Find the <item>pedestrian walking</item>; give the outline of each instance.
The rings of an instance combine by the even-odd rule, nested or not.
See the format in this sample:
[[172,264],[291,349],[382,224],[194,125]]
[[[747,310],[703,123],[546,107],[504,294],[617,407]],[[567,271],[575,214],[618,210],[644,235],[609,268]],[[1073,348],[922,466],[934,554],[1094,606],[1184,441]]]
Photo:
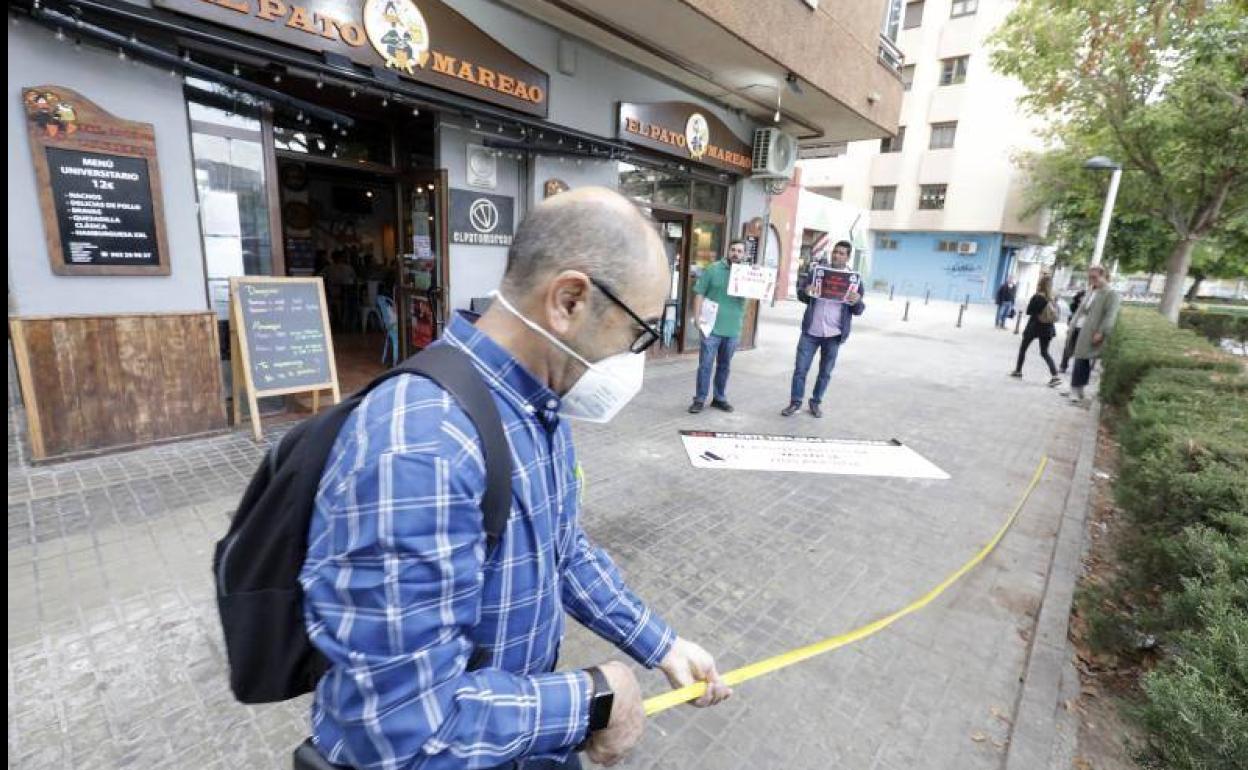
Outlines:
[[496,547],[487,547],[481,502],[488,489],[481,435],[455,398],[427,377],[396,375],[374,389],[345,422],[320,481],[301,578],[308,635],[329,663],[311,703],[314,751],[335,765],[353,768],[579,768],[578,746],[596,763],[616,764],[638,743],[645,724],[640,687],[631,668],[616,661],[584,670],[555,671],[565,612],[647,668],[660,667],[673,687],[706,680],[711,686],[699,705],[716,703],[728,696],[710,653],[681,637],[629,589],[607,555],[589,541],[579,522],[580,479],[567,417],[606,422],[640,389],[645,350],[661,336],[656,328],[669,288],[668,266],[654,228],[630,201],[604,188],[581,188],[538,203],[515,235],[500,293],[476,326],[462,316],[452,319],[441,342],[467,354],[497,407],[514,464],[509,491],[511,510]]
[[1016,367],[1010,375],[1015,378],[1023,378],[1022,370],[1027,352],[1033,341],[1039,341],[1040,354],[1049,369],[1050,374],[1049,387],[1057,387],[1062,381],[1055,364],[1049,352],[1049,344],[1056,335],[1056,322],[1061,314],[1052,295],[1052,277],[1047,275],[1041,278],[1036,292],[1030,299],[1025,311],[1028,321],[1024,329],[1018,353]]
[[[695,396],[688,410],[692,415],[703,411],[713,383],[712,406],[726,412],[735,411],[726,394],[732,359],[736,351],[743,324],[746,299],[728,295],[731,266],[743,262],[746,253],[744,241],[734,240],[729,245],[726,257],[708,266],[697,279],[694,288],[693,318],[699,327],[702,338],[699,353]],[[703,311],[708,309],[707,302],[714,310],[714,318],[709,331],[703,328]]]
[[[851,290],[842,301],[812,296],[809,291],[814,271],[813,267],[799,278],[798,299],[806,304],[796,355],[795,367],[791,383],[790,403],[780,413],[787,418],[800,410],[804,396],[807,376],[817,352],[820,356],[818,373],[809,405],[810,413],[816,418],[822,417],[821,407],[840,348],[849,339],[853,316],[860,316],[866,310],[861,293]],[[840,241],[833,247],[830,265],[837,269],[846,269],[853,245],[847,241]],[[817,264],[828,264],[824,259]]]
[[1121,303],[1120,294],[1109,286],[1107,273],[1102,266],[1094,266],[1088,269],[1088,292],[1071,323],[1079,331],[1073,352],[1074,360],[1070,390],[1065,392],[1075,405],[1086,405],[1085,389],[1090,379],[1095,362],[1102,354],[1105,343],[1115,326]]
[[998,329],[1006,329],[1008,319],[1012,317],[1017,291],[1017,282],[1012,278],[1008,278],[998,289],[995,296],[997,308],[995,324]]
[[1069,361],[1073,355],[1074,346],[1078,338],[1079,328],[1074,323],[1077,311],[1084,298],[1086,293],[1084,289],[1079,289],[1068,303],[1070,312],[1066,340],[1064,346],[1059,372],[1063,374],[1067,374]]

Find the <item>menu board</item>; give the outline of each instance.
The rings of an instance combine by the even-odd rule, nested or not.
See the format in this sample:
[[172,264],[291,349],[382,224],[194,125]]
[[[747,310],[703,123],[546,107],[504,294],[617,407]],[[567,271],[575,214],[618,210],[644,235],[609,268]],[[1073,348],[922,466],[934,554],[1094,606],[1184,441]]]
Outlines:
[[51,270],[58,275],[166,275],[170,273],[154,131],[150,124],[119,119],[76,92],[60,86],[46,85],[23,89],[23,101]]
[[333,347],[322,279],[316,278],[236,277],[231,279],[231,325],[235,414],[235,424],[240,421],[242,399],[240,391],[245,389],[256,439],[261,438],[257,402],[259,397],[307,392],[314,393],[314,410],[319,406],[319,391],[332,389],[335,403],[340,397],[334,361]]

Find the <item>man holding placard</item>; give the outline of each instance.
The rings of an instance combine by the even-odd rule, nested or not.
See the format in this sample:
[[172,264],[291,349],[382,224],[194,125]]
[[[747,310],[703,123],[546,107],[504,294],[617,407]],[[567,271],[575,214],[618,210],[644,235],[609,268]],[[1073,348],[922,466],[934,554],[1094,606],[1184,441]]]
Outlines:
[[729,244],[727,257],[708,266],[694,285],[693,315],[702,334],[695,397],[688,411],[693,414],[700,413],[704,407],[711,388],[712,370],[714,368],[714,397],[710,405],[726,412],[732,412],[733,408],[726,398],[726,389],[732,358],[737,346],[743,323],[745,304],[745,298],[731,295],[729,291],[733,266],[741,263],[745,256],[745,242],[736,239]]
[[802,332],[797,348],[795,370],[792,378],[790,403],[781,413],[784,417],[792,416],[801,408],[807,376],[816,353],[820,354],[819,371],[809,405],[812,416],[822,417],[821,405],[840,347],[849,337],[853,317],[864,313],[861,276],[847,269],[852,247],[848,241],[839,241],[833,248],[830,266],[822,260],[799,280],[798,298],[807,305],[802,322]]

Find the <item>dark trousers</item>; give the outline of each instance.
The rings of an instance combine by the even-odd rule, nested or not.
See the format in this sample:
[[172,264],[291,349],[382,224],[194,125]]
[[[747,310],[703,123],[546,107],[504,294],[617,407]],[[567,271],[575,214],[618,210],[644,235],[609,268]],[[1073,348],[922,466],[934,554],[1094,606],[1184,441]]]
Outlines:
[[815,404],[821,403],[829,383],[831,374],[838,355],[841,337],[822,338],[813,336],[803,332],[797,348],[795,367],[791,385],[791,403],[799,403],[803,400],[808,373],[817,352],[820,353],[819,369],[811,400]]
[[1027,331],[1024,334],[1021,342],[1015,371],[1021,373],[1027,351],[1033,340],[1039,339],[1041,356],[1048,366],[1051,376],[1057,376],[1057,368],[1049,352],[1049,346],[1051,338],[1042,337],[1033,331]]
[[1009,314],[1013,308],[1014,302],[1008,300],[998,304],[997,309],[995,325],[999,328],[1004,328],[1009,317]]
[[1060,368],[1063,373],[1067,370],[1070,359],[1072,358],[1074,349],[1077,342],[1080,331],[1078,327],[1072,327],[1068,332],[1063,351]]
[[738,343],[738,337],[725,337],[712,334],[703,337],[700,347],[696,386],[695,402],[704,403],[711,389],[712,369],[714,369],[714,401],[726,401],[726,388],[730,372],[732,358]]
[[1083,388],[1089,383],[1094,361],[1087,359],[1075,358],[1074,365],[1071,381],[1071,388]]

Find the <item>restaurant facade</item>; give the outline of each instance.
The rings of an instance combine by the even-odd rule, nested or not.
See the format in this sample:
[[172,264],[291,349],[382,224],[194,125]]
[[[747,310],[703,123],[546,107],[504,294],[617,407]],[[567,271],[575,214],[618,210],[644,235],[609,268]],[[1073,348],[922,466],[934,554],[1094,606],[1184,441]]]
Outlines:
[[[50,1],[9,8],[9,301],[11,362],[15,362],[35,460],[219,431],[227,428],[229,285],[238,276],[322,276],[339,371],[348,392],[394,361],[430,344],[455,310],[481,308],[501,278],[514,229],[533,205],[565,189],[594,185],[612,187],[639,203],[658,224],[674,272],[658,356],[697,350],[689,293],[701,269],[724,254],[729,240],[744,236],[756,250],[776,180],[754,178],[752,142],[767,121],[639,66],[507,4],[475,0],[100,0]],[[743,344],[753,345],[757,308],[749,316]]]

